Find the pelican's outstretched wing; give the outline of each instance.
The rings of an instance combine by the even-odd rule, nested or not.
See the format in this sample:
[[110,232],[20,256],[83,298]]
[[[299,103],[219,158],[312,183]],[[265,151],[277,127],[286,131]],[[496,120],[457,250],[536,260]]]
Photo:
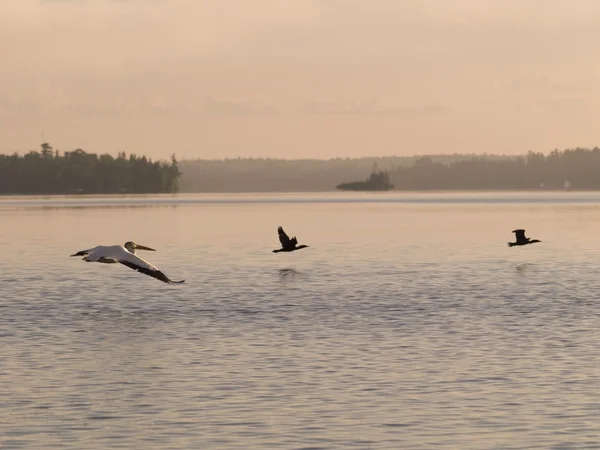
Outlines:
[[517,242],[526,241],[527,239],[525,236],[525,230],[523,229],[516,229],[518,230],[513,230],[513,233],[515,233]]
[[144,260],[136,255],[131,254],[124,257],[126,258],[121,258],[118,262],[132,269],[155,278],[166,283],[171,284],[179,284],[184,282],[186,280],[176,281],[170,280],[165,274],[156,267],[148,262]]
[[281,226],[279,226],[278,229],[279,239],[283,248],[287,248],[291,245],[293,245],[292,242]]
[[107,263],[111,264],[113,263],[117,263],[119,262],[115,259],[114,258],[100,257],[94,262]]

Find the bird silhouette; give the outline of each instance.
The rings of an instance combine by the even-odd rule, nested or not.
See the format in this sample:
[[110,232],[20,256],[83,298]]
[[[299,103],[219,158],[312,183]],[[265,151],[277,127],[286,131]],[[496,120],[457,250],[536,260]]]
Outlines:
[[178,281],[174,281],[170,279],[160,270],[157,267],[141,258],[136,253],[136,249],[140,250],[155,251],[154,249],[129,241],[122,246],[118,245],[108,246],[99,246],[86,250],[79,251],[69,256],[82,256],[84,261],[89,262],[95,262],[111,264],[120,263],[143,274],[153,277],[163,282],[170,284],[177,284],[184,283],[184,280]]
[[508,245],[509,247],[516,246],[520,246],[541,242],[540,240],[527,238],[525,235],[525,230],[523,229],[519,229],[511,231],[516,234],[516,242],[509,242]]
[[278,228],[278,232],[280,243],[281,241],[282,248],[280,249],[273,250],[274,253],[283,252],[289,252],[297,250],[308,247],[308,245],[297,245],[297,238],[294,236],[291,240],[280,225]]

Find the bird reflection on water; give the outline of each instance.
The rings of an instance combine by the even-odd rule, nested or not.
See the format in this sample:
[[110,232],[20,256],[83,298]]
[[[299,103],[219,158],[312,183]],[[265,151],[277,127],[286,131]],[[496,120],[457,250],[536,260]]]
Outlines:
[[283,269],[278,269],[279,276],[281,280],[291,280],[302,274],[302,272],[295,270],[297,269],[291,268],[281,268]]
[[528,263],[524,263],[522,264],[517,264],[515,268],[516,268],[517,274],[520,276],[527,276],[527,275],[535,265],[536,264]]

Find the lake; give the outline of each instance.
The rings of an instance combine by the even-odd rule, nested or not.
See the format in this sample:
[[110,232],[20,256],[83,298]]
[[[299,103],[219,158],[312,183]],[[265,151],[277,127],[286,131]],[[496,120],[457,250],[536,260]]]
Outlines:
[[[36,449],[190,449],[571,449],[596,448],[600,439],[600,193],[339,193],[314,194],[0,197],[0,225],[0,448]],[[118,264],[90,264],[68,255],[98,245],[122,244],[129,239],[158,251],[138,253],[184,285],[170,286]],[[272,253],[278,246],[277,225],[311,247],[292,253]],[[543,240],[539,244],[508,248],[515,228],[525,228],[529,237]]]

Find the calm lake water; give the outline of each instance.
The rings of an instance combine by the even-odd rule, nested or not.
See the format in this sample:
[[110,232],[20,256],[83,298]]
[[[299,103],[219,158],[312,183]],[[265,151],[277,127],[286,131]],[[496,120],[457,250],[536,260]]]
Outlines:
[[[0,448],[145,449],[561,449],[600,448],[600,193],[493,193],[363,194],[329,193],[321,194],[83,197],[2,197],[0,205]],[[170,286],[120,265],[90,264],[67,255],[97,245],[121,244],[129,240],[158,249],[141,254],[174,279],[186,279],[184,286]],[[288,254],[275,254],[278,224],[311,248]],[[543,243],[508,249],[514,228],[522,228]]]

